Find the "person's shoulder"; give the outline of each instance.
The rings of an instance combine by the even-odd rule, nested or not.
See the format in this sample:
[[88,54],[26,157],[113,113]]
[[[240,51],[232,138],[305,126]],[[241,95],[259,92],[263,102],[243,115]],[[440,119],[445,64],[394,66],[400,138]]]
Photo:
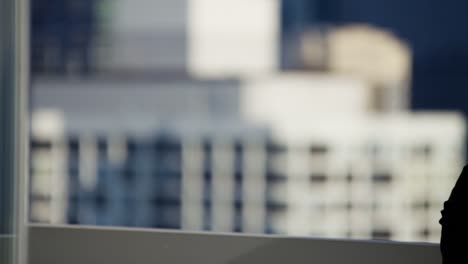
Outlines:
[[[450,196],[449,200],[453,201],[455,200],[459,200],[463,197],[465,197],[468,192],[468,165],[465,165],[460,175],[457,180],[453,189]],[[464,201],[466,199],[464,198],[463,198]]]
[[462,170],[462,174],[467,173],[468,173],[468,164],[464,165],[464,166]]

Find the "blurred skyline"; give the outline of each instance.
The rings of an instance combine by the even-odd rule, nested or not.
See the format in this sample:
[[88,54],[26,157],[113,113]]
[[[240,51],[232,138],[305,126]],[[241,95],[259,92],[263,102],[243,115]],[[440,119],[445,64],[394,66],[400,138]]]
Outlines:
[[[468,90],[465,86],[468,81],[468,30],[463,26],[468,20],[463,11],[468,7],[467,3],[460,1],[447,3],[435,0],[410,2],[401,0],[391,1],[358,0],[354,1],[334,0],[282,0],[281,36],[285,39],[294,39],[294,35],[315,26],[338,25],[353,23],[364,23],[388,29],[410,45],[413,55],[411,97],[411,105],[413,110],[459,110],[467,115],[468,107],[464,101],[468,96]],[[102,21],[110,18],[108,9],[112,1],[100,0],[87,0],[80,1],[81,11],[75,14],[67,7],[77,1],[33,0],[32,5],[32,45],[34,54],[35,44],[41,34],[50,30],[49,34],[64,35],[64,42],[74,42],[65,36],[69,36],[75,31],[80,32],[82,45],[88,45],[94,40],[90,36],[105,29],[109,21]],[[281,59],[283,68],[294,68],[298,66],[288,62],[292,59],[283,56],[295,56],[284,51]],[[33,72],[39,72],[34,67],[35,60],[33,55]],[[99,11],[100,16],[91,15]],[[86,48],[82,52],[89,52]],[[100,22],[103,26],[97,27]]]
[[[353,3],[344,1],[262,0],[131,0],[59,1],[37,0],[33,3],[31,116],[31,219],[37,222],[135,226],[228,232],[270,233],[290,235],[432,241],[439,240],[440,230],[437,217],[457,173],[466,158],[466,120],[460,112],[464,109],[447,93],[438,106],[429,97],[443,88],[431,78],[447,79],[447,85],[462,85],[463,64],[419,67],[421,62],[435,55],[434,43],[451,46],[452,38],[425,43],[427,28],[408,18],[384,13],[401,7],[393,3]],[[419,105],[421,84],[426,82],[429,98]]]

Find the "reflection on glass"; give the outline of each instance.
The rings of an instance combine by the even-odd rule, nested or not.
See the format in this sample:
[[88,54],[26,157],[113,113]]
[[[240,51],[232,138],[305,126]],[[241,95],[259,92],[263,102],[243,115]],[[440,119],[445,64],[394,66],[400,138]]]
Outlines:
[[390,32],[370,25],[353,25],[307,28],[293,34],[281,24],[284,6],[277,0],[168,0],[58,1],[37,1],[33,2],[32,62],[33,66],[30,217],[32,222],[165,228],[174,229],[334,237],[389,239],[412,241],[438,241],[440,230],[437,220],[442,203],[446,198],[463,162],[465,119],[457,113],[415,113],[410,111],[409,102],[412,57],[409,45]]

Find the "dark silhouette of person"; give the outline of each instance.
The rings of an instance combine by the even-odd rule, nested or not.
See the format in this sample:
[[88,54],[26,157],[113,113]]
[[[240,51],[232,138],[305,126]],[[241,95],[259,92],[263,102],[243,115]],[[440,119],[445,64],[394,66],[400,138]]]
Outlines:
[[441,242],[440,246],[443,259],[443,264],[468,264],[468,250],[467,246],[468,240],[468,166],[465,166],[452,191],[448,200],[444,204],[443,210],[441,211],[442,217],[439,222],[442,226]]

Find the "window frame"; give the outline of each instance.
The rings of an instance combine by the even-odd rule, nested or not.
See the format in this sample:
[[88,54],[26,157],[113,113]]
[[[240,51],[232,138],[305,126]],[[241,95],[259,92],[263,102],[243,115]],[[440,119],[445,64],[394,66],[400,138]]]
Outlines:
[[28,111],[29,49],[28,33],[29,23],[29,0],[5,0],[0,2],[0,125],[1,129],[0,138],[0,165],[5,191],[1,193],[3,202],[4,223],[2,243],[2,261],[7,261],[6,263],[27,264],[27,229],[26,222],[28,161]]

